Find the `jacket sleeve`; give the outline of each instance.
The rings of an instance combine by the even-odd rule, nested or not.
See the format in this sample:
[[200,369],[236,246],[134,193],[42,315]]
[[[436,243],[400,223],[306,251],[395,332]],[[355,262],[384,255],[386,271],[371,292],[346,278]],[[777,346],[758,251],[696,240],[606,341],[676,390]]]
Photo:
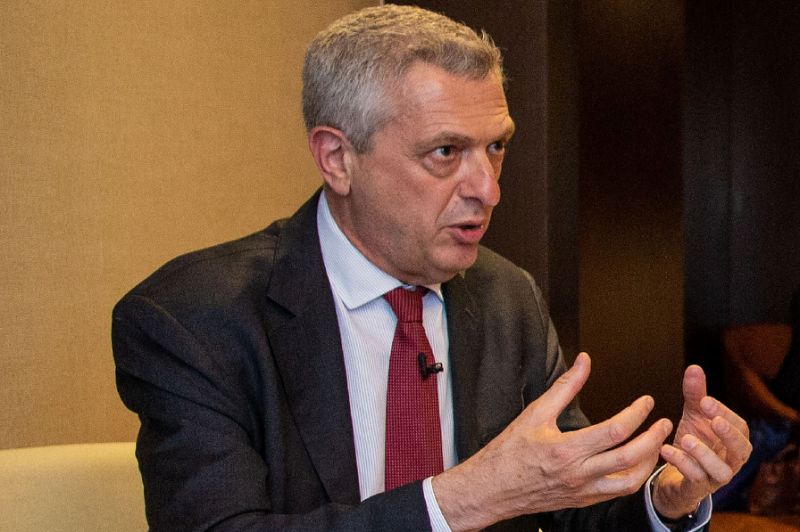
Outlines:
[[[309,483],[305,500],[287,501],[269,487],[278,475],[292,475],[291,471],[271,472],[262,453],[270,452],[259,427],[271,422],[245,379],[256,378],[243,368],[224,367],[217,358],[209,356],[205,345],[162,306],[143,296],[129,295],[118,304],[113,315],[112,335],[118,391],[125,405],[139,416],[141,423],[137,444],[137,454],[144,485],[147,518],[152,531],[383,530],[430,530],[421,481],[370,498],[358,504],[346,505],[331,503],[317,484]],[[288,446],[299,454],[303,446]]]

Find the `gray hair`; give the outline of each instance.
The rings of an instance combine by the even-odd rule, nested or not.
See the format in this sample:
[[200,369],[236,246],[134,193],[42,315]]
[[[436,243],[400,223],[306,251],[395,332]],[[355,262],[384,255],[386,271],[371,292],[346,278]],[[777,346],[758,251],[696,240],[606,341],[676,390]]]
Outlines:
[[338,19],[314,38],[307,49],[303,71],[303,113],[307,132],[316,126],[324,125],[340,129],[359,153],[370,151],[372,137],[395,113],[389,97],[411,65],[418,60],[438,67],[448,72],[471,79],[482,79],[493,73],[503,80],[501,53],[485,32],[480,35],[468,27],[437,13],[410,6],[386,5],[364,9]]

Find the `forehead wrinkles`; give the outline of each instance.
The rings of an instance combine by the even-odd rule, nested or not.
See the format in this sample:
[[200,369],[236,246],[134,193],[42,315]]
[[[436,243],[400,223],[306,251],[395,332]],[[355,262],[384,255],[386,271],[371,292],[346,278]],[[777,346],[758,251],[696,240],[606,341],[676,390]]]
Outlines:
[[513,129],[513,123],[509,115],[504,91],[500,82],[493,74],[477,81],[453,75],[444,77],[422,76],[407,76],[394,92],[396,96],[392,100],[395,106],[392,120],[400,123],[407,122],[422,134],[429,130],[434,133],[447,126],[456,128],[460,125],[473,126],[475,120],[483,127],[495,127],[499,130],[489,135],[503,135],[507,129]]

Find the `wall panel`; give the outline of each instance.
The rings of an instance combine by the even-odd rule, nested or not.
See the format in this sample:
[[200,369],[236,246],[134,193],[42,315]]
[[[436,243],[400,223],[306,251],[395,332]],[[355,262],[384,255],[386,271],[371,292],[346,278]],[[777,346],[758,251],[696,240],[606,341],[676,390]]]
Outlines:
[[42,444],[133,439],[138,424],[123,408],[115,392],[109,333],[111,307],[126,291],[163,262],[180,253],[255,231],[277,217],[290,214],[320,183],[306,148],[299,103],[301,63],[307,41],[331,20],[348,11],[376,3],[366,0],[203,2],[187,1],[90,2],[3,2],[0,7],[0,243],[4,252],[0,264],[4,285],[0,321],[0,448]]

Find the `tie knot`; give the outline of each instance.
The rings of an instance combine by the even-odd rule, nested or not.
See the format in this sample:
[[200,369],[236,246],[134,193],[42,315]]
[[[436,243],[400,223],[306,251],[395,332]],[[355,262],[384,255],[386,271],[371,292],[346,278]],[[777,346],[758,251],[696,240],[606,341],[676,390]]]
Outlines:
[[422,322],[422,299],[428,290],[424,287],[419,286],[414,290],[410,290],[400,287],[394,289],[383,295],[390,305],[399,322]]

